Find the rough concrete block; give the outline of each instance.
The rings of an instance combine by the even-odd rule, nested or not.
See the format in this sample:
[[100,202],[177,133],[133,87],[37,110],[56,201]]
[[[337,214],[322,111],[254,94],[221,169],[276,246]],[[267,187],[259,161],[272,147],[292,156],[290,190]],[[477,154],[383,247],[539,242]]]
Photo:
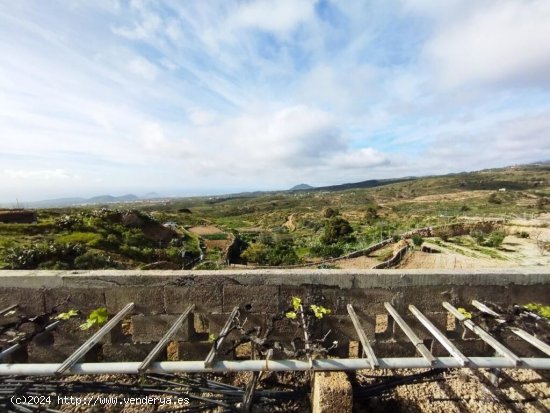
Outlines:
[[106,306],[110,314],[114,314],[121,310],[125,305],[131,302],[135,304],[133,314],[143,314],[147,315],[164,313],[164,291],[162,286],[152,286],[150,287],[119,287],[111,289],[105,291]]
[[280,288],[279,312],[287,311],[291,307],[292,303],[292,297],[298,297],[305,301],[309,300],[312,294],[313,290],[311,287],[305,286],[297,286],[281,285]]
[[191,304],[195,304],[195,312],[217,313],[222,312],[222,283],[210,285],[202,285],[198,284],[194,286],[182,287],[168,286],[164,287],[165,303],[166,312],[172,314],[178,314],[183,312]]
[[[283,318],[274,322],[271,332],[268,337],[270,339],[284,342],[288,343],[297,338],[303,339],[304,335],[299,323],[296,321],[291,320],[287,318]],[[267,326],[269,328],[270,323],[268,319]]]
[[190,361],[197,360],[204,360],[212,347],[213,343],[209,342],[177,342],[177,360],[186,360]]
[[[121,362],[125,361],[134,362],[142,361],[146,358],[150,351],[154,348],[155,344],[109,344],[107,343],[102,345],[103,361],[108,362]],[[158,360],[166,360],[166,351],[159,353]]]
[[[80,345],[60,345],[50,346],[52,345],[42,346],[34,342],[27,344],[28,363],[60,363],[67,359]],[[94,346],[83,358],[80,362],[94,362],[98,361],[98,353],[100,349],[98,346]]]
[[193,314],[194,326],[194,330],[196,334],[204,334],[204,333],[208,334],[209,332],[209,324],[207,315],[202,313],[195,313]]
[[[359,338],[352,321],[349,316],[339,315],[329,315],[322,318],[323,329],[326,331],[331,328],[335,336],[341,339],[354,340],[358,340]],[[359,320],[363,329],[369,339],[374,340],[375,322],[374,318],[366,318],[358,315]]]
[[396,293],[389,290],[371,288],[373,289],[327,289],[322,291],[328,300],[326,306],[332,310],[333,314],[342,315],[347,315],[347,304],[351,304],[357,314],[370,315],[377,312],[385,312],[383,304],[386,301],[390,302]]
[[373,349],[377,357],[422,357],[416,350],[415,346],[409,341],[400,341],[400,342],[393,340],[378,340],[373,343]]
[[315,372],[313,376],[312,394],[311,399],[312,413],[352,413],[353,399],[352,387],[347,375],[345,372]]
[[279,305],[279,287],[268,285],[223,285],[223,312],[231,312],[234,306],[238,306],[247,311],[254,313],[276,313]]
[[[265,330],[266,326],[265,316],[260,314],[249,314],[242,314],[239,319],[245,331],[248,331],[258,327],[260,328],[260,335]],[[216,338],[223,328],[230,314],[209,314],[205,316],[208,318],[209,334],[213,334]],[[233,330],[226,338],[227,341],[236,340],[242,338],[242,334],[238,330]],[[246,318],[246,324],[244,322]]]
[[[159,315],[147,316],[140,315],[132,317],[132,328],[133,332],[132,339],[134,343],[148,343],[160,341],[164,335],[178,318],[176,315]],[[175,339],[184,341],[189,339],[193,332],[193,317],[189,315],[183,322],[173,338]]]
[[97,331],[97,328],[92,328],[88,330],[82,330],[78,327],[86,321],[79,317],[75,317],[60,323],[53,331],[54,345],[67,346],[74,346],[72,345],[80,346]]
[[48,311],[56,307],[58,312],[63,312],[72,309],[87,313],[92,311],[100,307],[105,307],[105,295],[103,289],[91,288],[75,288],[71,289],[65,288],[60,289],[48,289],[44,291],[45,299],[45,306]]
[[18,314],[23,314],[29,316],[39,315],[45,313],[44,292],[42,289],[21,288],[0,288],[0,309],[6,308],[14,304],[19,304],[18,310]]

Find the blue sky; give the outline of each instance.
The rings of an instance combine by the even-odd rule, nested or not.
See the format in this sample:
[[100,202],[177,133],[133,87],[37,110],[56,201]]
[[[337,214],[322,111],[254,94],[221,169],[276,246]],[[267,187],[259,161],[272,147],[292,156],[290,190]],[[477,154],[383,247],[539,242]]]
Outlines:
[[78,0],[52,1],[0,0],[0,202],[25,201],[66,196],[156,192],[170,196],[288,188],[302,182],[325,185],[370,179],[455,172],[550,159],[550,3],[546,0],[442,0],[335,1],[325,0],[229,1],[88,1]]

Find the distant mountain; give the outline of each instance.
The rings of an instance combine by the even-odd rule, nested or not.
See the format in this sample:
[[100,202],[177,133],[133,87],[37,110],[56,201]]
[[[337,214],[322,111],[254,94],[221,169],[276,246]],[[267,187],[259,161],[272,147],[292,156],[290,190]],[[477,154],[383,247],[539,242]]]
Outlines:
[[290,191],[301,190],[306,190],[315,188],[307,184],[302,183],[302,184],[295,185],[294,187],[290,188]]
[[348,183],[336,185],[320,187],[315,187],[314,190],[331,191],[339,191],[349,189],[354,189],[369,188],[392,184],[402,182],[410,181],[418,179],[417,177],[403,177],[405,178],[389,179],[383,179],[379,180],[375,179],[352,183]]
[[25,207],[36,208],[46,208],[61,207],[83,205],[103,204],[110,203],[131,202],[141,199],[132,193],[120,196],[104,195],[87,198],[77,197],[52,199],[25,203]]
[[98,196],[87,199],[87,203],[104,203],[123,202],[134,201],[139,199],[140,198],[135,195],[131,194],[127,194],[122,196],[117,197],[110,195],[106,195]]

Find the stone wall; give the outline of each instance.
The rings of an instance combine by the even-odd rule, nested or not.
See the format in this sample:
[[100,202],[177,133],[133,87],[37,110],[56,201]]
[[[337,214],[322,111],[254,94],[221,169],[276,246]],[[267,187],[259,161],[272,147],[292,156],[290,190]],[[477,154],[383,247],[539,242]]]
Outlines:
[[[454,341],[463,334],[459,326],[451,322],[441,305],[442,300],[467,309],[472,299],[491,302],[504,306],[534,302],[550,304],[550,274],[547,270],[533,269],[460,271],[394,270],[291,270],[229,271],[0,271],[0,309],[19,302],[22,311],[28,315],[36,315],[53,310],[77,309],[86,314],[104,305],[112,316],[130,301],[136,303],[133,312],[122,325],[118,327],[88,356],[89,360],[120,361],[143,359],[179,314],[190,304],[195,304],[194,314],[181,329],[164,356],[169,359],[203,359],[210,347],[209,336],[218,334],[235,305],[241,308],[240,320],[247,319],[247,330],[257,326],[263,328],[271,321],[274,315],[287,309],[293,295],[331,309],[331,314],[322,320],[318,333],[323,334],[330,330],[329,341],[338,340],[339,344],[333,355],[347,358],[350,346],[355,348],[357,337],[346,309],[348,303],[353,305],[369,338],[380,356],[415,356],[415,348],[385,314],[384,302],[391,302],[427,344],[432,344],[431,336],[408,312],[407,305],[414,304]],[[82,319],[67,322],[50,334],[36,338],[18,358],[31,362],[59,362],[92,335],[92,331],[79,331],[78,326]],[[276,326],[273,339],[289,342],[303,333],[284,318]],[[467,335],[465,340],[456,341],[468,355],[492,354],[478,339]],[[434,343],[433,351],[437,354],[447,354]],[[512,347],[526,350],[516,339]],[[239,356],[232,352],[222,357],[231,358]],[[234,333],[226,340],[230,342],[238,337]]]

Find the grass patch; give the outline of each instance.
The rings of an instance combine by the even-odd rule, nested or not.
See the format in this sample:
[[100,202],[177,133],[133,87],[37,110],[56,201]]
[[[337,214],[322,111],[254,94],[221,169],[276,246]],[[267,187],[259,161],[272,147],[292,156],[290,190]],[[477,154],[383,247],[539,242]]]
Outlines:
[[63,244],[71,243],[73,244],[80,243],[78,244],[94,245],[101,241],[102,237],[101,235],[96,233],[90,232],[74,232],[68,234],[60,235],[55,238],[56,242]]

